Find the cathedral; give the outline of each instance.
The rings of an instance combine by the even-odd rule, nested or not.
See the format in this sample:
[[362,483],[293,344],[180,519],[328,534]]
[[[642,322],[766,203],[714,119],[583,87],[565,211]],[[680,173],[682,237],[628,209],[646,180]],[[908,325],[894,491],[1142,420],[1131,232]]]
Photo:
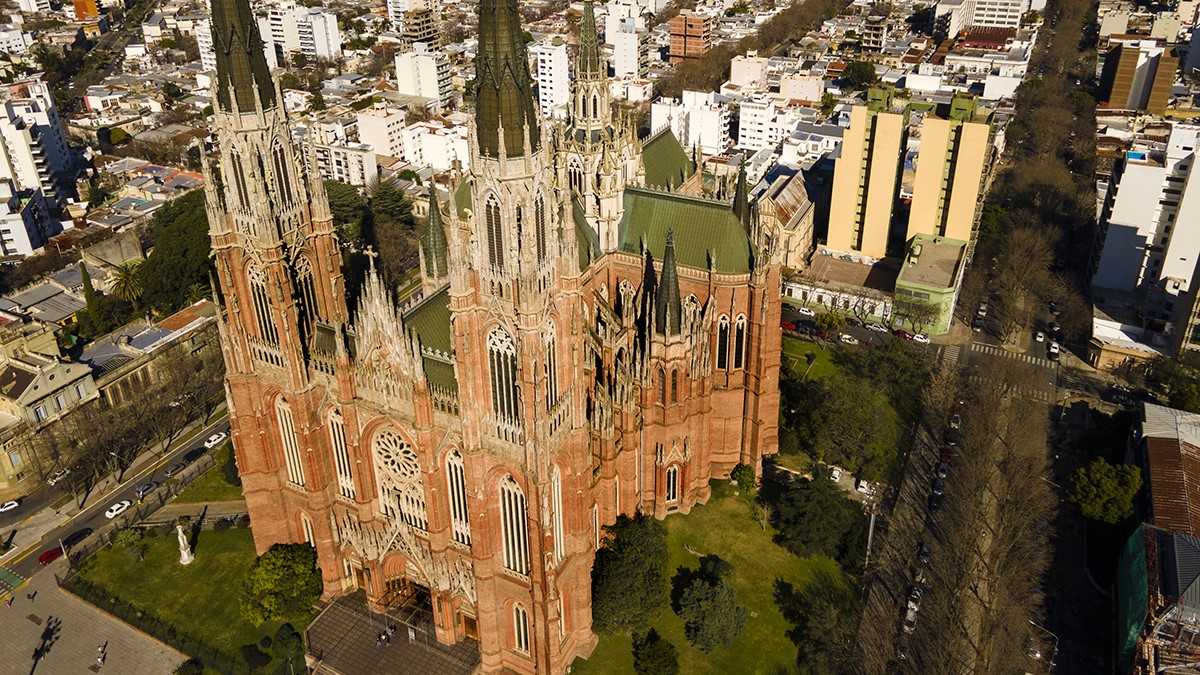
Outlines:
[[780,299],[779,233],[767,230],[740,174],[731,200],[710,200],[677,192],[697,171],[670,131],[639,140],[633,122],[613,115],[591,2],[585,1],[568,120],[556,125],[539,118],[516,0],[480,0],[470,173],[456,172],[429,193],[429,215],[421,230],[422,299],[402,309],[373,264],[349,298],[339,246],[323,185],[311,156],[293,143],[280,89],[263,57],[260,35],[247,0],[211,0],[217,72],[214,150],[206,156],[208,218],[221,300],[220,322],[233,442],[258,551],[277,543],[307,542],[316,548],[327,598],[362,590],[376,608],[423,602],[440,643],[477,642],[480,672],[561,673],[597,644],[591,628],[591,567],[605,528],[620,515],[686,513],[709,498],[711,478],[726,478],[738,462],[757,467],[777,446]]

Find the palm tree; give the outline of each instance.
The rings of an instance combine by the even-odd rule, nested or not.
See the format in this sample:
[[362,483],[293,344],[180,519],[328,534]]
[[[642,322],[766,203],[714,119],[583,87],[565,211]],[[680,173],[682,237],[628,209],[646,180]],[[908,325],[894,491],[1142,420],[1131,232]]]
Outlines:
[[138,299],[142,296],[143,292],[140,276],[141,260],[137,261],[130,261],[117,265],[114,275],[114,280],[112,288],[113,294],[118,298],[133,305],[134,309],[138,309]]

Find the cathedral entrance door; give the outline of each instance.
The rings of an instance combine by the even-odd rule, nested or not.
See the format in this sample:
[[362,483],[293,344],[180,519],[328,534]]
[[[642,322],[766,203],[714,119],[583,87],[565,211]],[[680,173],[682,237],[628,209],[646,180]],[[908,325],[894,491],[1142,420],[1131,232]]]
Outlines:
[[465,637],[478,640],[477,622],[475,617],[461,612],[460,615],[463,626]]

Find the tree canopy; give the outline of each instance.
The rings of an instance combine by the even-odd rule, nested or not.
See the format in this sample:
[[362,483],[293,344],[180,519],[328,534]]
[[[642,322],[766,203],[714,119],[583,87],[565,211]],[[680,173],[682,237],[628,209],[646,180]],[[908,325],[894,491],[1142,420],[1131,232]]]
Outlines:
[[861,565],[865,552],[867,519],[860,505],[846,496],[831,479],[829,467],[816,464],[810,480],[791,482],[775,505],[779,543],[798,556],[823,555],[835,559],[847,569],[854,569]]
[[664,639],[652,628],[644,635],[635,635],[633,643],[634,671],[639,675],[675,675],[679,672],[678,653],[675,645]]
[[597,633],[608,634],[644,629],[667,603],[666,565],[668,557],[665,526],[654,518],[643,515],[634,517],[620,516],[614,525],[605,527],[603,546],[597,551],[592,571],[593,627]]
[[745,630],[747,610],[737,604],[735,591],[725,578],[733,571],[729,563],[714,555],[703,556],[699,570],[680,567],[673,581],[676,612],[684,622],[685,635],[689,641],[706,653],[723,644],[728,644]]
[[306,611],[317,601],[323,590],[323,583],[317,563],[316,549],[307,544],[274,544],[255,561],[246,575],[241,603],[241,615],[256,626],[271,620],[285,618]]
[[1139,467],[1125,464],[1115,465],[1098,456],[1088,465],[1078,468],[1072,475],[1068,499],[1079,506],[1085,517],[1110,524],[1118,523],[1133,513],[1134,499],[1142,485],[1142,476]]
[[875,67],[872,63],[865,61],[856,61],[849,64],[843,72],[842,77],[849,85],[855,89],[863,89],[875,83],[877,79]]
[[155,212],[151,228],[154,246],[146,260],[139,268],[142,303],[162,314],[174,312],[193,301],[192,290],[196,284],[207,285],[212,267],[210,259],[211,247],[205,203],[205,196],[203,190],[195,190],[170,202]]

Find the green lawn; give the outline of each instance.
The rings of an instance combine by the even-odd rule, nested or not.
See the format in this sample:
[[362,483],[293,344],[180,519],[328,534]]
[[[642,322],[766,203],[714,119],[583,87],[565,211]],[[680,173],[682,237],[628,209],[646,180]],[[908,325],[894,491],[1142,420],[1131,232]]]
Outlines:
[[834,373],[838,369],[832,359],[832,351],[826,347],[794,338],[784,337],[782,344],[782,362],[794,373],[801,376],[808,367],[806,355],[812,353],[816,355],[816,359],[808,373],[809,379],[819,379]]
[[[239,611],[240,591],[245,573],[257,557],[250,529],[231,529],[224,532],[202,531],[195,546],[195,560],[188,566],[179,565],[178,539],[173,535],[145,539],[148,544],[145,559],[135,563],[123,550],[103,549],[86,561],[80,575],[85,580],[136,607],[145,608],[180,631],[196,637],[224,652],[237,656],[241,646],[274,634],[282,622],[271,622],[257,628],[240,617]],[[292,625],[301,633],[312,616],[292,618]]]
[[[680,651],[680,673],[784,673],[795,666],[797,650],[785,633],[793,626],[784,619],[774,600],[774,581],[781,578],[801,588],[817,570],[825,569],[840,577],[840,571],[835,561],[822,557],[799,558],[772,542],[773,527],[764,532],[752,518],[747,501],[733,495],[735,489],[725,481],[713,481],[714,493],[708,504],[695,507],[689,515],[672,515],[667,518],[669,555],[668,580],[680,565],[697,569],[700,559],[685,549],[685,544],[701,554],[715,553],[733,565],[731,581],[737,592],[738,602],[750,611],[745,632],[732,643],[706,654],[687,643],[681,619],[668,606],[652,625]],[[589,660],[575,660],[572,672],[585,675],[595,674],[632,673],[631,637],[625,635],[603,637]]]
[[230,443],[226,442],[211,454],[215,461],[215,465],[199,477],[176,496],[175,501],[183,503],[192,503],[242,500],[243,496],[241,487],[232,485],[226,482],[222,469],[222,464],[229,460],[232,451]]

